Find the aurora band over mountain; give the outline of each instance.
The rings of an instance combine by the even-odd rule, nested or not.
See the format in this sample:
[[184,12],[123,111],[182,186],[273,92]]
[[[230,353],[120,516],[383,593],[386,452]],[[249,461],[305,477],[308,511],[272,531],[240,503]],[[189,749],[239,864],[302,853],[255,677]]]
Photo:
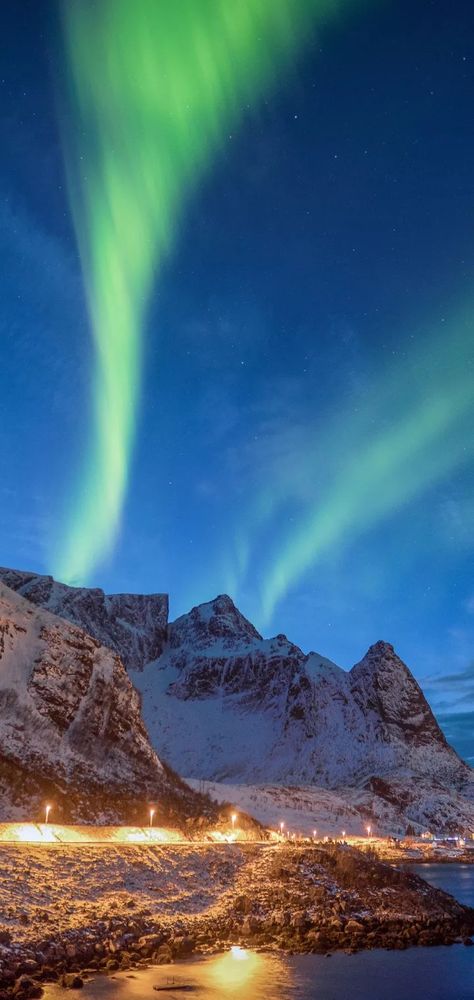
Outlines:
[[67,122],[63,135],[69,194],[80,255],[94,345],[93,408],[82,459],[53,558],[55,574],[64,581],[85,583],[96,565],[110,553],[116,538],[127,484],[139,404],[144,323],[151,289],[170,250],[186,200],[207,168],[230,127],[235,128],[244,103],[255,102],[283,68],[289,66],[318,24],[353,6],[352,0],[309,0],[296,4],[291,0],[241,0],[236,4],[223,0],[133,0],[103,0],[98,4],[86,1],[62,4],[62,21],[67,72]]
[[[325,484],[294,520],[286,537],[279,538],[265,569],[261,591],[261,623],[269,624],[280,601],[324,555],[350,545],[361,535],[395,513],[397,509],[442,481],[472,457],[474,444],[470,430],[474,414],[474,386],[472,372],[472,355],[474,344],[474,313],[470,302],[456,309],[448,319],[426,321],[413,346],[407,328],[402,333],[402,359],[378,371],[376,383],[358,413],[344,409],[329,427],[314,429],[312,444],[303,456],[295,454],[294,461],[305,468],[305,476],[313,476],[315,483],[322,461],[330,471]],[[271,522],[277,510],[290,502],[288,480],[278,482],[274,477],[271,490],[262,490],[249,517],[241,562],[244,574],[256,534]]]

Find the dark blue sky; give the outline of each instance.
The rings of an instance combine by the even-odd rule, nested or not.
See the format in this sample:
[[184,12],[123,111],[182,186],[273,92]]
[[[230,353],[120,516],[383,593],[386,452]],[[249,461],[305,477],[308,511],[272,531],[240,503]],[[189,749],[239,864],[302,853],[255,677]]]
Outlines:
[[[462,375],[473,363],[471,315],[474,248],[473,14],[470,2],[397,2],[360,4],[321,36],[225,139],[219,157],[183,214],[178,240],[155,289],[146,327],[146,360],[137,439],[120,537],[113,555],[90,582],[110,590],[169,591],[174,615],[225,590],[265,633],[285,632],[305,649],[315,648],[348,668],[380,637],[391,642],[417,675],[460,751],[474,758],[474,636],[472,403],[444,430],[423,433],[420,446],[410,450],[424,420],[418,398],[434,412],[445,385],[454,411],[463,392]],[[54,81],[59,54],[55,4],[6,0],[2,3],[0,220],[1,444],[0,540],[2,564],[47,572],[88,425],[92,356],[81,277],[65,185]],[[365,455],[376,435],[384,445],[381,482]],[[284,582],[270,616],[263,606],[283,567]],[[290,557],[308,531],[308,556]],[[401,437],[404,458],[396,459]],[[319,530],[326,543],[314,545]]]

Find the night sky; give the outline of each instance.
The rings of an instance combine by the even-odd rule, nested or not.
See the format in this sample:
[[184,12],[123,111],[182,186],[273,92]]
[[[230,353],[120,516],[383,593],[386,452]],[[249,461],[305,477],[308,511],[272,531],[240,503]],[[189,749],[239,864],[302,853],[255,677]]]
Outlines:
[[[293,641],[350,668],[378,638],[390,641],[416,674],[456,749],[474,761],[474,388],[473,273],[474,251],[473,12],[469,0],[395,0],[384,3],[340,3],[337,18],[327,14],[316,28],[306,27],[295,49],[235,112],[221,115],[219,139],[180,207],[164,261],[156,268],[143,311],[143,360],[120,525],[110,551],[67,580],[115,591],[168,591],[173,617],[225,591],[264,634],[286,633]],[[86,548],[104,528],[93,524],[96,496],[86,517],[73,499],[90,458],[94,353],[65,167],[64,135],[83,136],[70,105],[58,6],[45,0],[3,0],[0,87],[2,134],[0,225],[1,422],[0,563],[59,575],[71,530]]]

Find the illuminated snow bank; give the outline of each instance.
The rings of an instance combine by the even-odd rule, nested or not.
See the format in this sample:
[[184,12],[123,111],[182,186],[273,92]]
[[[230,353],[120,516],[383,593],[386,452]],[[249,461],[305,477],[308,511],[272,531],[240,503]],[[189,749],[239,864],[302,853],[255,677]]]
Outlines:
[[0,843],[23,844],[62,844],[66,843],[75,844],[137,844],[150,845],[164,843],[173,843],[186,842],[187,838],[179,831],[174,829],[121,826],[96,827],[92,826],[70,826],[48,823],[38,823],[25,822],[21,823],[6,823],[0,824]]

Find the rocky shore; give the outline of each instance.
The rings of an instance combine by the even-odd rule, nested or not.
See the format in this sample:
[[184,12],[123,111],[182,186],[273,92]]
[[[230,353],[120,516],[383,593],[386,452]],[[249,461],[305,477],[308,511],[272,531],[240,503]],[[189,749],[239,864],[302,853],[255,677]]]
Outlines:
[[[378,859],[398,865],[405,864],[474,864],[474,847],[459,847],[455,845],[446,846],[445,844],[438,845],[429,843],[404,841],[393,842],[388,838],[371,841],[370,850]],[[361,849],[364,849],[363,841],[361,841]]]
[[228,948],[233,945],[295,953],[383,948],[402,949],[415,945],[470,943],[474,928],[474,911],[416,876],[345,845],[282,846],[232,845],[94,848],[0,848],[0,1000],[41,996],[44,982],[60,981],[68,988],[81,988],[84,978],[102,971],[110,973]]

